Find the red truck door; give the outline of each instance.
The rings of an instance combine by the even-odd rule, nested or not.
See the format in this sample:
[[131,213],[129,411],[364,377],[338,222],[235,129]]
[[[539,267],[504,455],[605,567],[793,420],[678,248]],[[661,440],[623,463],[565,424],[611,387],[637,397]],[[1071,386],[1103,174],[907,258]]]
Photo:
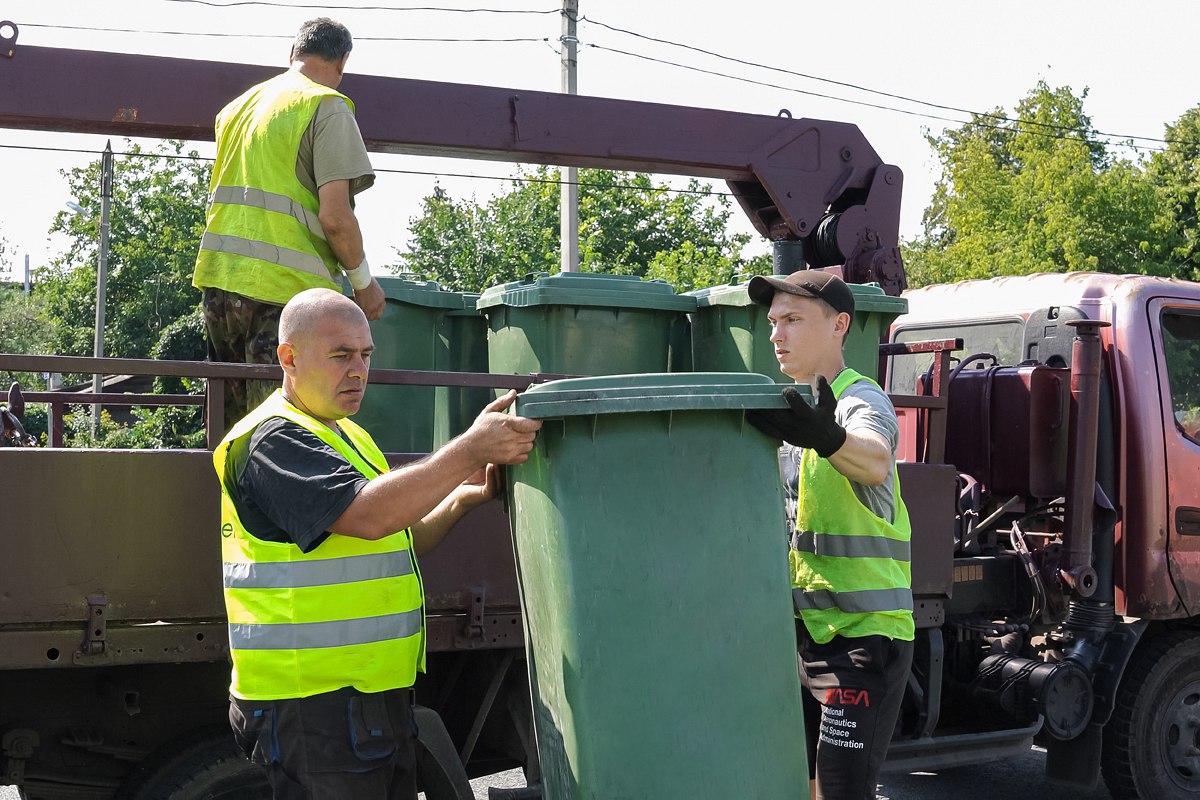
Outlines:
[[1200,612],[1200,303],[1181,299],[1161,298],[1151,301],[1148,307],[1155,344],[1163,426],[1168,512],[1167,555],[1172,582],[1188,613],[1194,615]]

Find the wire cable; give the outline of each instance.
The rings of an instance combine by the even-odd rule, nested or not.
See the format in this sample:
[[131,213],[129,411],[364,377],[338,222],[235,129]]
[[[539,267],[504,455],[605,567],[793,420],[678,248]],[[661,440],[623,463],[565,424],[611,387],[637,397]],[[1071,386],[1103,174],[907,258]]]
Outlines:
[[715,189],[681,189],[662,186],[641,186],[633,184],[609,183],[581,181],[569,181],[558,179],[523,176],[494,176],[463,173],[440,172],[382,168],[375,168],[375,172],[445,177],[492,180],[561,185],[572,185],[586,188],[623,189],[660,193],[689,194],[708,196],[738,197],[736,193],[719,191]]
[[[938,120],[958,125],[975,124],[986,128],[1005,131],[1013,131],[1011,127],[1001,124],[993,124],[975,120],[963,120],[842,97],[729,74],[638,53],[591,43],[582,43],[582,46],[626,56],[741,82],[794,93],[923,118]],[[1093,141],[1083,136],[1062,135],[1025,129],[1018,131],[1043,138],[1077,141],[1087,144]],[[1117,141],[1104,143],[1110,146],[1148,152],[1163,152],[1163,148]],[[1183,140],[1182,144],[1195,144]],[[1015,120],[1017,125],[1023,124]]]
[[[1072,126],[1016,118],[932,102],[900,94],[883,91],[856,84],[760,63],[723,54],[710,50],[662,38],[650,36],[609,24],[584,15],[577,20],[595,25],[620,34],[688,50],[734,63],[843,87],[940,110],[966,114],[1005,122],[1077,133],[1087,133],[1084,129]],[[1155,137],[1111,133],[1092,130],[1091,135],[1114,139],[1127,139],[1166,144],[1176,143],[1187,144],[1197,144],[1196,142]],[[944,120],[940,117],[930,117],[935,119]]]
[[[27,23],[23,23],[21,27],[99,32],[106,32],[222,38],[260,38],[293,40],[295,36],[283,34],[234,33],[137,29]],[[550,37],[474,38],[448,37],[397,37],[375,36],[356,36],[354,41],[419,42],[456,43],[504,43],[527,42],[548,42]]]
[[[682,189],[663,186],[642,186],[631,184],[579,181],[569,182],[565,180],[527,176],[504,176],[374,167],[374,172],[381,173],[442,177],[564,185],[573,185],[589,188],[614,189],[625,189],[648,192],[715,196],[738,197],[736,193],[719,191],[715,189]],[[195,155],[126,151],[122,152],[114,151],[114,157],[145,158],[215,162],[215,158]],[[0,144],[1,149],[75,153],[99,156],[103,151],[81,148],[64,148],[32,145]]]
[[343,5],[275,2],[271,0],[234,0],[230,2],[213,2],[213,0],[162,0],[166,2],[195,4],[219,8],[228,8],[242,6],[261,6],[283,8],[344,10],[441,12],[452,13],[479,13],[544,15],[561,13],[561,9],[538,10],[530,9],[462,8],[428,6],[411,6]]

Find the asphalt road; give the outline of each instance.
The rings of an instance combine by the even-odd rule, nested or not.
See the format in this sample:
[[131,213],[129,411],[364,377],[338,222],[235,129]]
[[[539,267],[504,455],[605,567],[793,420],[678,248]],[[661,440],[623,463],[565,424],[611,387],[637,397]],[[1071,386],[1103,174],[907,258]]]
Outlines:
[[[936,773],[884,774],[878,795],[894,800],[1015,800],[1109,800],[1109,795],[1102,785],[1093,791],[1048,785],[1044,777],[1044,751],[1035,747],[1025,756],[987,764],[946,770]],[[517,770],[472,781],[477,800],[487,800],[487,786],[516,787],[524,785],[521,772]]]
[[[1108,800],[1109,796],[1103,786],[1091,791],[1049,786],[1043,778],[1044,753],[1035,748],[1028,755],[985,765],[958,768],[937,773],[917,773],[883,776],[880,795],[891,800],[961,800],[965,797],[971,800],[1059,800]],[[516,770],[479,779],[472,782],[477,800],[487,800],[487,790],[490,786],[511,788],[525,785],[521,772]],[[15,788],[0,786],[0,800],[19,800]]]

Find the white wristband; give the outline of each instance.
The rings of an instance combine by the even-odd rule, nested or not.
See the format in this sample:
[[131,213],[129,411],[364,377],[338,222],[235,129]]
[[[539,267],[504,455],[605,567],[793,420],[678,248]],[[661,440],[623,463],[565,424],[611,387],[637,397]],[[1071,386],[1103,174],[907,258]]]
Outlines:
[[359,266],[353,269],[343,267],[346,274],[352,287],[357,292],[366,288],[372,283],[372,276],[369,269],[367,260],[365,256]]

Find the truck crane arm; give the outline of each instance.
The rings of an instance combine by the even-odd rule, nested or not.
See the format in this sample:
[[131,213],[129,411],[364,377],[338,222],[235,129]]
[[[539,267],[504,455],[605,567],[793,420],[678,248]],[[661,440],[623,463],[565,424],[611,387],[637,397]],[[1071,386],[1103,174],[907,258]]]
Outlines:
[[[339,89],[355,100],[357,120],[370,151],[665,173],[725,180],[758,232],[776,244],[778,271],[842,265],[850,282],[879,282],[889,294],[898,294],[907,286],[897,242],[903,172],[883,162],[853,123],[774,116],[526,90],[349,74]],[[17,25],[0,22],[0,127],[212,141],[216,111],[247,88],[279,72],[277,67],[81,50],[17,46]]]

